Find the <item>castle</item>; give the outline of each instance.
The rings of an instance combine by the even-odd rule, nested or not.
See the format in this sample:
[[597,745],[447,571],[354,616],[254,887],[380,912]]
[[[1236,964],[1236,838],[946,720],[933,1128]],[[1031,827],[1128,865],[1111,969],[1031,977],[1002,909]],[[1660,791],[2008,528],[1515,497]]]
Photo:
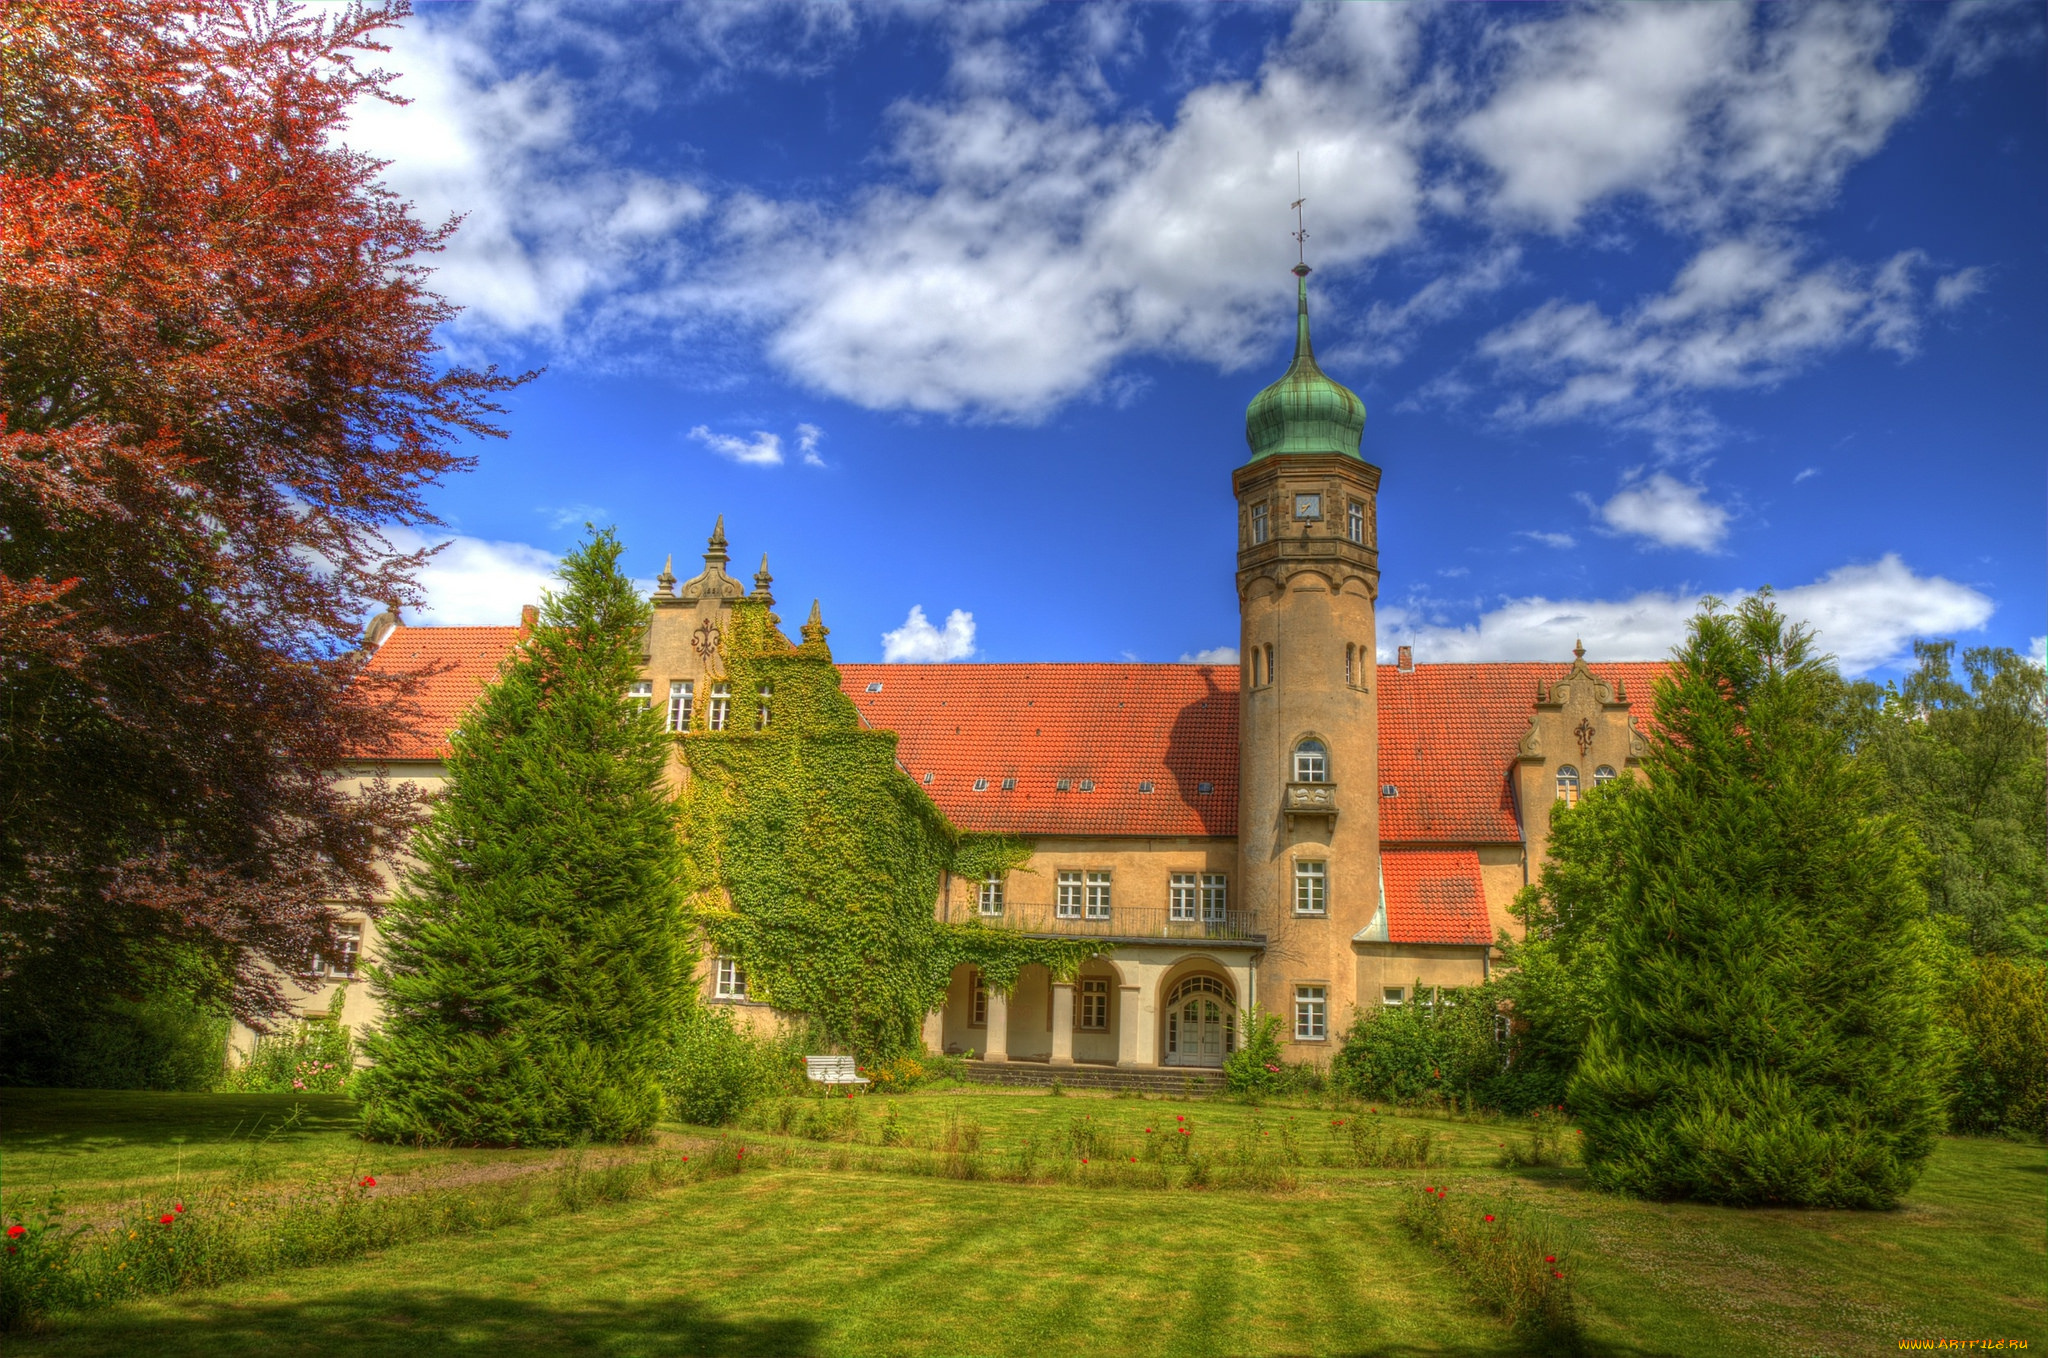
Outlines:
[[[980,881],[946,877],[933,907],[943,918],[1098,942],[1099,949],[1070,981],[1031,966],[1006,994],[963,964],[924,1030],[928,1047],[998,1061],[1153,1068],[1220,1066],[1254,1008],[1280,1016],[1292,1060],[1312,1060],[1333,1049],[1357,1007],[1421,1002],[1438,987],[1477,984],[1487,976],[1497,934],[1520,929],[1508,906],[1541,865],[1553,808],[1625,769],[1642,749],[1630,703],[1647,699],[1662,665],[1565,663],[1414,664],[1406,646],[1392,665],[1377,663],[1377,496],[1382,470],[1362,457],[1363,402],[1320,370],[1311,349],[1305,265],[1297,267],[1297,340],[1291,366],[1247,407],[1248,460],[1235,471],[1240,664],[844,664],[840,683],[868,726],[897,732],[899,765],[961,830],[1007,833],[1031,845],[1024,867]],[[659,577],[638,697],[664,711],[671,731],[722,730],[769,719],[767,695],[731,692],[719,651],[735,600],[773,597],[765,560],[750,589],[730,574],[722,518],[694,578]],[[407,627],[388,613],[370,625],[373,669],[440,669],[425,693],[429,730],[417,743],[377,753],[363,771],[438,786],[449,733],[515,643],[518,627]],[[306,1010],[319,1012],[376,938],[367,918],[345,927],[344,952],[301,985]],[[707,999],[767,1017],[748,996],[743,958],[712,957],[700,977]],[[347,988],[342,1018],[375,1022],[366,987]]]

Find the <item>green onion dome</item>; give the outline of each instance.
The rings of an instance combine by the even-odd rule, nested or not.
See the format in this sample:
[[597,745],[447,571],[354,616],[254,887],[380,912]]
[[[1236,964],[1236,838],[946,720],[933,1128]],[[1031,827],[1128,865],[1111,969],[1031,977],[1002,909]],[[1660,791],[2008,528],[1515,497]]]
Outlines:
[[1366,412],[1357,394],[1326,376],[1317,364],[1311,346],[1305,281],[1310,269],[1304,263],[1293,270],[1298,280],[1298,323],[1296,351],[1286,374],[1255,396],[1246,411],[1246,437],[1254,461],[1271,455],[1297,453],[1339,453],[1358,457]]

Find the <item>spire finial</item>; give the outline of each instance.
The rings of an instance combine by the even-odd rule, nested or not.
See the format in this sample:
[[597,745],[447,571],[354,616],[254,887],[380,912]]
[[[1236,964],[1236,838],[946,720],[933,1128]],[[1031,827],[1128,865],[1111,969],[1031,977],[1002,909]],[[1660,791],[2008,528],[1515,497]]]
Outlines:
[[1575,662],[1582,662],[1585,654],[1585,649],[1581,640],[1575,640],[1574,654],[1575,658]]
[[767,555],[764,551],[760,568],[754,576],[755,588],[754,597],[762,599],[772,604],[772,577],[769,571]]
[[1298,245],[1298,272],[1305,275],[1308,270],[1305,264],[1305,242],[1309,233],[1306,232],[1303,209],[1306,199],[1302,186],[1301,155],[1297,150],[1297,198],[1290,206],[1297,214],[1297,231],[1292,234]]
[[829,659],[831,655],[825,641],[830,630],[823,624],[819,602],[815,598],[810,613],[800,630],[803,641],[803,650],[817,657]]
[[729,559],[722,515],[720,513],[707,544],[707,549],[704,555],[707,570],[715,569],[721,573],[724,563]]
[[663,569],[657,578],[656,597],[665,598],[674,596],[675,577],[673,573],[673,558],[672,553],[666,557]]

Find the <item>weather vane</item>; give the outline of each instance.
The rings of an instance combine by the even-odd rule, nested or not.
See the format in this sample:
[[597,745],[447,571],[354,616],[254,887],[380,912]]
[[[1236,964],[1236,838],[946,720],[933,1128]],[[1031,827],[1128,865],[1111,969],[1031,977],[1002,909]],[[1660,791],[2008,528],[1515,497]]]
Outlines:
[[1297,214],[1297,230],[1292,237],[1297,240],[1299,263],[1305,266],[1305,243],[1307,236],[1302,210],[1306,200],[1302,190],[1301,162],[1300,153],[1297,152],[1297,198],[1290,206]]

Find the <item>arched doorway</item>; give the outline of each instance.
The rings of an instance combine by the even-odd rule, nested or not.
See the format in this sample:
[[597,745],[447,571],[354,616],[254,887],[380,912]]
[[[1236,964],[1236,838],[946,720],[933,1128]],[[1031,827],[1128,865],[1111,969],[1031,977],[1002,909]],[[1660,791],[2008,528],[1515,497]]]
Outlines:
[[1237,1012],[1232,992],[1226,981],[1212,975],[1198,974],[1185,977],[1171,989],[1166,1007],[1163,1065],[1221,1067],[1225,1057],[1235,1050],[1237,1034]]

